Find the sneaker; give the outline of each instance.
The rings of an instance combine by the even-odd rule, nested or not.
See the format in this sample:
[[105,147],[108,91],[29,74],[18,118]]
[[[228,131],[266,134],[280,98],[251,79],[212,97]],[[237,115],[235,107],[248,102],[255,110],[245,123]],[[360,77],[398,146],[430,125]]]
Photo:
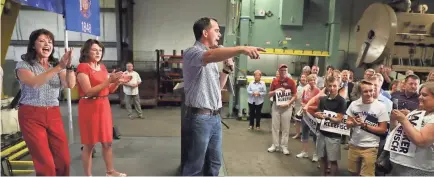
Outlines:
[[298,139],[300,137],[297,133],[296,135],[291,138],[295,139]]
[[295,156],[298,158],[308,158],[309,157],[307,152],[303,152],[303,151],[297,155]]
[[282,151],[284,155],[289,155],[290,154],[289,150],[285,147],[282,147]]
[[268,148],[268,152],[275,152],[277,149],[275,145],[273,143],[273,146],[272,144],[270,148]]
[[313,162],[318,162],[318,156],[315,154],[313,154],[312,159]]

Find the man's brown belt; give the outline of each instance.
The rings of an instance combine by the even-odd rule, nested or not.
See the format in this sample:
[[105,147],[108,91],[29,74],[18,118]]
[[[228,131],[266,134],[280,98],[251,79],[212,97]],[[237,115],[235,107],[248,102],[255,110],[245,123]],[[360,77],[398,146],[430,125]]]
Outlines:
[[191,113],[196,114],[203,114],[212,115],[216,115],[220,114],[220,109],[216,110],[212,110],[204,108],[200,108],[190,107],[189,108],[191,111]]

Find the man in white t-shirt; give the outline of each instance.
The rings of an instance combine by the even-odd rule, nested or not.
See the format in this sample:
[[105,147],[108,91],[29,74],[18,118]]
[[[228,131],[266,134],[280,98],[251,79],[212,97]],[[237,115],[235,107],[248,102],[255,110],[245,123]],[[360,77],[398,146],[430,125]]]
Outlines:
[[347,126],[353,130],[349,144],[348,161],[348,169],[352,174],[354,176],[375,176],[375,164],[377,157],[378,149],[380,140],[380,136],[386,134],[387,130],[387,123],[390,119],[385,105],[381,102],[374,98],[374,85],[370,82],[363,79],[360,83],[360,91],[361,97],[351,103],[346,112],[348,116]]
[[131,104],[134,104],[136,112],[137,112],[139,118],[144,118],[142,114],[140,99],[138,86],[141,84],[141,79],[138,73],[134,71],[134,67],[132,63],[128,62],[126,65],[127,70],[126,72],[127,74],[132,76],[132,79],[127,83],[123,84],[123,91],[125,95],[125,105],[128,112],[129,119],[133,119],[132,113],[132,109]]

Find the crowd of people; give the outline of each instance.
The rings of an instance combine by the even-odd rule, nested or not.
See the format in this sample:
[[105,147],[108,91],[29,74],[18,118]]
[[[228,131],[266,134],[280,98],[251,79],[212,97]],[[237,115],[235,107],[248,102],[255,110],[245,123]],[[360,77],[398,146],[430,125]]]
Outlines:
[[[272,145],[268,148],[269,152],[281,152],[286,155],[292,154],[288,146],[290,119],[295,119],[296,131],[295,139],[300,138],[304,149],[295,157],[302,158],[309,158],[309,136],[313,138],[315,150],[312,156],[312,161],[320,161],[319,165],[322,175],[337,175],[338,163],[341,159],[341,141],[348,142],[348,170],[354,175],[372,176],[390,173],[394,175],[434,175],[434,72],[429,73],[428,78],[421,84],[420,78],[409,70],[403,81],[394,80],[390,75],[391,69],[383,66],[373,69],[367,69],[362,80],[354,82],[353,73],[347,70],[340,71],[328,66],[325,76],[319,76],[319,66],[305,67],[297,83],[288,73],[288,66],[281,63],[268,92],[264,83],[260,81],[261,71],[255,71],[255,79],[248,87],[250,115],[249,129],[260,130],[260,116],[264,99],[268,97],[272,99]],[[102,144],[107,176],[127,176],[114,169],[112,159],[113,122],[108,94],[114,92],[121,84],[125,87],[136,87],[141,80],[131,75],[132,65],[128,72],[116,71],[109,73],[106,67],[101,63],[105,49],[102,43],[91,38],[85,42],[80,51],[79,64],[75,69],[71,63],[72,57],[72,49],[65,49],[65,53],[59,61],[53,57],[54,49],[54,35],[48,30],[41,29],[31,32],[27,51],[16,65],[16,73],[20,86],[18,118],[21,131],[33,160],[37,176],[70,176],[70,155],[61,115],[58,98],[61,89],[78,87],[80,98],[78,106],[78,120],[81,142],[83,146],[82,156],[83,168],[86,176],[92,176],[92,151],[96,143]],[[222,106],[221,93],[229,75],[234,71],[234,63],[232,57],[243,54],[252,59],[260,59],[259,53],[266,50],[252,46],[218,47],[218,41],[221,36],[217,20],[205,16],[194,23],[193,30],[196,40],[193,46],[184,52],[184,85],[186,112],[182,119],[188,123],[183,128],[188,135],[185,142],[187,157],[181,171],[183,176],[205,175],[218,176],[221,165],[221,150],[222,138],[220,110]],[[380,160],[391,163],[393,168],[377,168]],[[335,132],[322,128],[325,124],[330,127],[339,126],[343,133]],[[383,151],[384,147],[396,146],[396,137],[400,138],[398,152],[393,148]],[[224,62],[223,71],[219,71],[217,62]],[[142,110],[136,110],[140,118]],[[129,118],[133,113],[129,108]],[[132,92],[126,95],[138,95]]]
[[[292,121],[295,126],[295,135],[291,138],[300,140],[302,144],[302,151],[296,154],[295,158],[309,158],[309,145],[315,147],[311,160],[318,163],[318,167],[322,175],[338,175],[338,161],[342,161],[341,156],[341,144],[345,144],[343,148],[348,150],[348,158],[343,162],[348,164],[348,171],[353,175],[371,176],[391,174],[396,175],[434,175],[434,70],[429,73],[426,79],[422,80],[410,70],[406,72],[405,78],[401,80],[395,80],[390,76],[391,68],[381,65],[374,69],[366,69],[363,78],[358,81],[354,80],[353,72],[346,70],[341,71],[328,66],[324,76],[319,76],[319,66],[305,66],[297,82],[288,73],[288,67],[283,64],[278,67],[275,79],[271,83],[268,95],[272,103],[272,131],[272,145],[268,148],[268,152],[274,152],[279,151],[286,155],[291,153],[288,146],[289,129]],[[255,74],[255,80],[248,84],[250,116],[249,130],[253,125],[253,119],[260,120],[261,109],[256,109],[255,105],[262,105],[267,96],[265,92],[259,69]],[[418,125],[414,120],[417,114],[422,112],[422,121]],[[386,146],[397,146],[401,146],[398,151],[388,150]],[[256,121],[256,129],[259,130],[260,122]],[[411,153],[404,153],[408,148],[412,149]],[[313,144],[309,143],[309,137],[313,138]],[[338,127],[332,130],[327,125]],[[395,142],[398,136],[403,140]],[[402,138],[397,135],[403,132]],[[390,142],[386,145],[388,137]]]

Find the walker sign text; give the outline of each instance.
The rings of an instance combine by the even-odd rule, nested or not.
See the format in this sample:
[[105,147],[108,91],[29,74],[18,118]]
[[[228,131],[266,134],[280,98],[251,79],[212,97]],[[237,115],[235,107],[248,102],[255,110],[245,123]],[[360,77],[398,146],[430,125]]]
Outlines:
[[[407,156],[414,157],[417,146],[413,143],[410,140],[407,136],[403,129],[403,127],[399,124],[389,135],[386,140],[386,143],[384,149],[391,152],[396,153]],[[413,126],[419,131],[422,127],[422,123],[425,113],[425,111],[412,111],[407,117]]]

